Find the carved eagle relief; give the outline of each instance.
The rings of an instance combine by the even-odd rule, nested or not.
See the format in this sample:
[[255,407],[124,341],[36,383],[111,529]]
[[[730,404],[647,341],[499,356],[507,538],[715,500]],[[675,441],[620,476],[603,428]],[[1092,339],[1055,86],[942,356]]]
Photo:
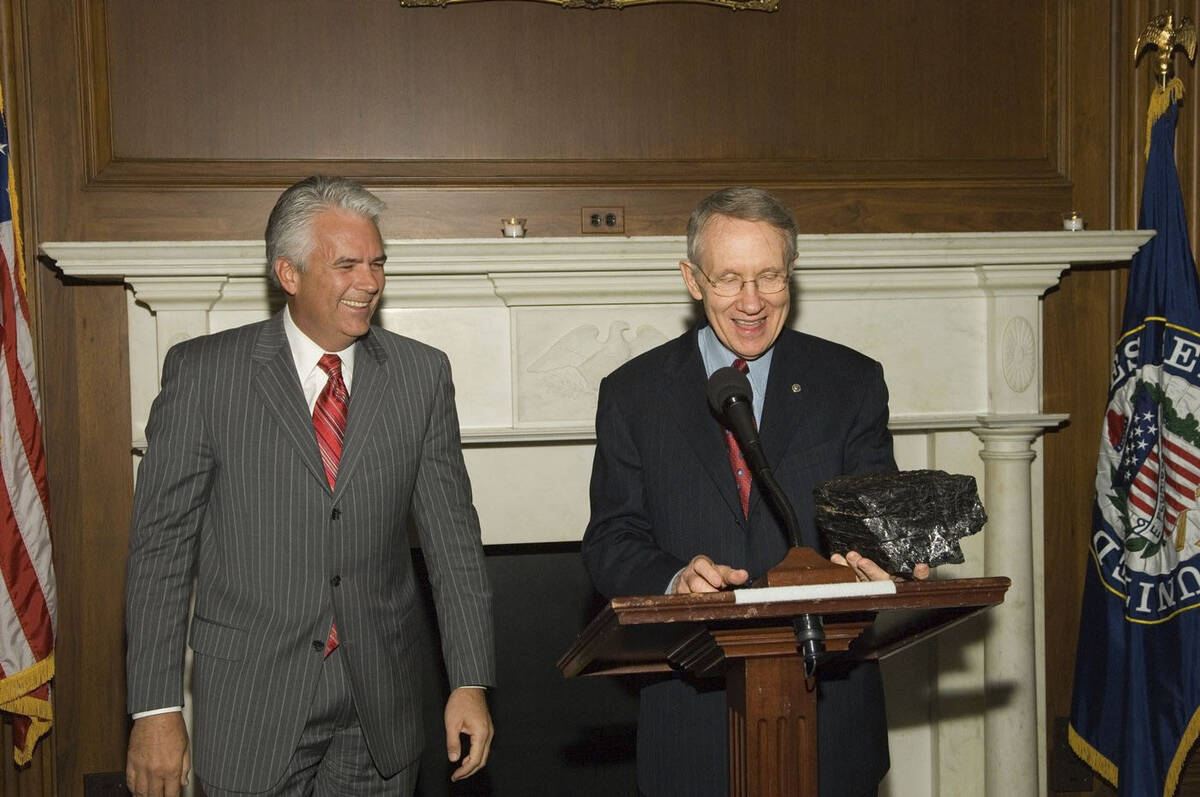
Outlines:
[[617,320],[610,323],[606,338],[601,339],[599,327],[592,324],[581,325],[569,331],[550,346],[548,350],[530,365],[528,371],[539,374],[568,369],[579,376],[590,391],[597,391],[602,378],[628,360],[666,341],[666,336],[650,325],[642,325],[630,336],[631,325],[625,321]]

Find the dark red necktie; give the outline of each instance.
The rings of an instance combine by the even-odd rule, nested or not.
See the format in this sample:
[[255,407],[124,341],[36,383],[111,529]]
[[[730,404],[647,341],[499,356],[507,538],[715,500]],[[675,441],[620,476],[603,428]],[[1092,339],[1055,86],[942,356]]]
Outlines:
[[[317,364],[328,376],[327,382],[318,397],[313,410],[313,424],[324,468],[330,488],[335,487],[342,450],[348,414],[348,393],[342,376],[340,356],[325,353]],[[337,626],[332,624],[323,655],[328,656],[338,645]]]
[[[744,516],[748,516],[748,509],[751,484],[751,475],[739,445],[731,430],[725,427],[724,432],[731,467],[735,480]],[[744,374],[748,374],[748,365],[744,359],[736,358],[733,362],[733,367]]]

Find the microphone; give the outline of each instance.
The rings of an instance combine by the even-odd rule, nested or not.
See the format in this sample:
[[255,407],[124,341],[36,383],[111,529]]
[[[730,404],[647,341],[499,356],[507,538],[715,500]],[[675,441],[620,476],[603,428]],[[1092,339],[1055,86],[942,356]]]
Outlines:
[[783,520],[789,544],[793,547],[800,547],[800,528],[793,507],[775,478],[763,451],[753,413],[752,388],[746,375],[734,367],[724,367],[715,371],[709,379],[707,387],[708,400],[713,411],[726,420],[739,446],[751,472],[766,492],[779,517]]
[[753,474],[757,477],[763,471],[770,472],[770,468],[763,453],[753,411],[752,388],[746,375],[733,367],[724,367],[715,371],[709,379],[707,389],[708,399],[713,411],[726,419]]
[[[766,491],[779,517],[783,519],[789,543],[794,548],[800,548],[800,529],[794,508],[774,476],[763,452],[753,412],[752,389],[747,376],[736,368],[724,367],[715,371],[708,380],[707,393],[711,408],[726,420],[753,475]],[[806,676],[812,678],[825,653],[825,637],[821,615],[807,613],[793,618],[794,631],[804,662]]]

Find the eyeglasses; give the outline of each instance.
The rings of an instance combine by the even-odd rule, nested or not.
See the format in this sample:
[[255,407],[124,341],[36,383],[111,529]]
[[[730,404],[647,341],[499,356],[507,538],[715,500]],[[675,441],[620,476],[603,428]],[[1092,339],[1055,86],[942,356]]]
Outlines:
[[755,279],[744,279],[737,274],[729,273],[722,275],[717,281],[710,278],[700,267],[695,264],[688,262],[689,266],[709,283],[716,295],[724,297],[733,297],[739,295],[746,284],[753,283],[760,294],[774,294],[783,290],[789,285],[789,273],[774,271],[761,272]]

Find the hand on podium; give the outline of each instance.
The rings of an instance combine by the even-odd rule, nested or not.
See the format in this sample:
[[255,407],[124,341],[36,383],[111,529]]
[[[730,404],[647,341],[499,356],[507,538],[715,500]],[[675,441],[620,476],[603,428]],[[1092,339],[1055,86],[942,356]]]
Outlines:
[[676,576],[669,592],[676,594],[684,594],[702,592],[714,592],[745,584],[749,578],[748,571],[714,563],[710,557],[703,555],[697,555]]
[[[857,581],[882,581],[889,580],[900,581],[905,579],[890,574],[871,560],[854,551],[849,551],[845,555],[834,553],[829,560],[835,564],[851,568],[854,572]],[[913,580],[922,581],[927,580],[932,572],[929,565],[921,562],[914,567]]]

